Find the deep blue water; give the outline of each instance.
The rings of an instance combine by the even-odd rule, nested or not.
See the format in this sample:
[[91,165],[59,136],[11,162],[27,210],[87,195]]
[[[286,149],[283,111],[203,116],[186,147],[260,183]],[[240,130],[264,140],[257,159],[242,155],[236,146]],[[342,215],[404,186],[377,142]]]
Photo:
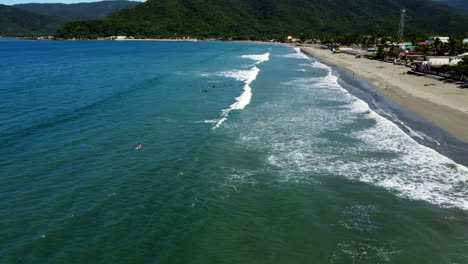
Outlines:
[[[70,42],[0,39],[0,263],[468,263],[468,169],[414,140],[414,130],[408,134],[382,116],[386,113],[371,108],[340,85],[340,73],[290,47],[240,43],[196,42]],[[141,142],[143,149],[134,149]]]

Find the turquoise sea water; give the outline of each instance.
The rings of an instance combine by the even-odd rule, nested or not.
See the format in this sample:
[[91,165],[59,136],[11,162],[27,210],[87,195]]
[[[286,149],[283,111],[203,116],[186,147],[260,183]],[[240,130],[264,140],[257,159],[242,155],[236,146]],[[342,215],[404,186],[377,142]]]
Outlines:
[[[12,40],[0,39],[0,263],[438,263],[468,263],[468,169],[414,140],[431,137],[389,121],[373,102],[364,102],[344,87],[340,73],[290,47],[239,43],[191,42],[60,42]],[[144,146],[140,151],[134,149],[139,142]]]

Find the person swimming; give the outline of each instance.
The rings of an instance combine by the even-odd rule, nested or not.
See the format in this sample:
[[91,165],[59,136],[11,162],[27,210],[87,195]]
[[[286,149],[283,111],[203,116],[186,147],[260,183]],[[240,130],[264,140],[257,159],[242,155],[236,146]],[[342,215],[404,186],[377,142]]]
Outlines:
[[138,150],[142,148],[142,144],[138,144],[135,149],[136,150]]

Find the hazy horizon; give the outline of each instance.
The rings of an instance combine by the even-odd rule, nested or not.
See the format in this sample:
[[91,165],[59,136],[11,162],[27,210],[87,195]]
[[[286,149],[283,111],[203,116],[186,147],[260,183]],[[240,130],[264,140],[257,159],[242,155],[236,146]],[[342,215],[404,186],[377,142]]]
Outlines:
[[[34,3],[59,3],[66,4],[85,3],[95,2],[108,1],[113,1],[111,0],[87,0],[83,1],[77,0],[5,0],[0,3],[0,4],[7,5],[25,4]],[[133,0],[127,0],[126,1],[140,2],[144,2],[147,0],[137,0],[139,1]]]

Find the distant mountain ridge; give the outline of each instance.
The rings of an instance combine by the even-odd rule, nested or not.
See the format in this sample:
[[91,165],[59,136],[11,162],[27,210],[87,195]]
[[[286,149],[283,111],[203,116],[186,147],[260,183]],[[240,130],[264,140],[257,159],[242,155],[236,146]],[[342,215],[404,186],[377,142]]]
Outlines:
[[458,10],[467,14],[468,14],[468,0],[434,0],[442,4],[444,4]]
[[83,3],[70,4],[52,3],[41,3],[19,4],[12,6],[18,8],[39,14],[58,18],[65,21],[95,19],[103,18],[114,12],[124,9],[135,7],[142,2],[129,1],[117,0],[115,1],[106,1]]
[[9,36],[19,36],[35,34],[49,34],[53,32],[63,25],[64,21],[34,13],[24,10],[9,6],[4,5],[0,5],[0,35]]
[[63,26],[65,22],[73,20],[82,20],[103,18],[114,12],[124,9],[134,7],[142,2],[116,0],[118,1],[106,1],[86,3],[70,4],[22,4],[10,6],[0,5],[0,36],[20,36],[54,34],[57,30]]
[[199,36],[244,35],[244,37],[250,34],[299,34],[305,32],[322,32],[337,33],[350,32],[361,33],[382,32],[388,34],[396,33],[400,15],[400,9],[406,8],[406,32],[461,33],[468,33],[468,17],[450,8],[429,0],[278,0],[150,0],[131,9],[126,9],[115,13],[105,19],[89,21],[68,22],[57,34],[62,37],[93,37],[111,35],[130,35],[138,37],[171,37],[184,35]]

